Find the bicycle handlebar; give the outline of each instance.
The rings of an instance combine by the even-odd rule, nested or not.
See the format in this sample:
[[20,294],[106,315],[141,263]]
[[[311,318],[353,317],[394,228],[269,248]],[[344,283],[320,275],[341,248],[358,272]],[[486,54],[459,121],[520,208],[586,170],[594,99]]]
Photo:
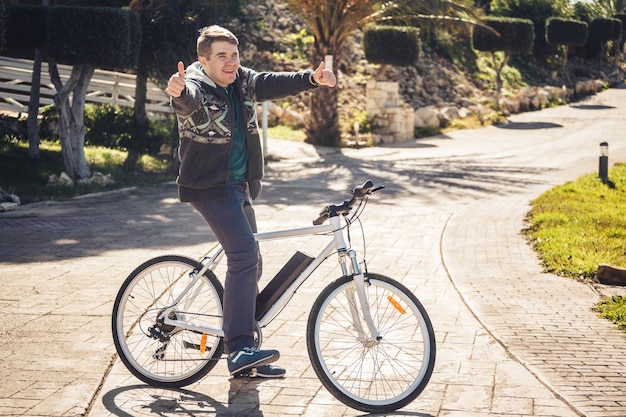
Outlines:
[[352,209],[358,199],[361,199],[370,194],[384,188],[383,186],[373,189],[374,185],[371,180],[368,180],[361,185],[355,187],[351,190],[352,196],[350,199],[344,200],[340,205],[328,205],[321,211],[318,218],[313,221],[313,225],[322,225],[328,218],[347,213]]

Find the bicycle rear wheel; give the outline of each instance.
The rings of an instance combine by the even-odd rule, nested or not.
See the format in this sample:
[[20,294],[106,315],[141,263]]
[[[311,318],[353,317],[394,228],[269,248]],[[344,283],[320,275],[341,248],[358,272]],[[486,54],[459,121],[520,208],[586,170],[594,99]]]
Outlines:
[[[377,413],[394,411],[410,403],[423,391],[431,376],[434,366],[436,353],[435,338],[431,322],[424,308],[416,297],[403,285],[388,277],[369,273],[365,287],[373,321],[383,339],[379,340],[371,339],[358,304],[358,298],[352,277],[342,277],[332,283],[319,295],[312,308],[307,325],[307,344],[310,360],[319,379],[332,395],[348,406],[363,411]],[[366,338],[360,336],[359,328],[364,329]],[[354,313],[359,316],[355,322]]]
[[[223,352],[223,338],[164,324],[158,317],[167,308],[173,305],[174,301],[187,287],[191,280],[190,273],[203,267],[200,263],[192,259],[180,256],[171,255],[158,257],[147,261],[135,269],[123,283],[115,300],[112,316],[112,327],[115,346],[121,360],[130,372],[142,381],[155,387],[182,387],[197,381],[206,375],[216,364]],[[170,314],[170,318],[198,325],[222,328],[222,316],[223,287],[211,271],[207,271],[178,303]]]

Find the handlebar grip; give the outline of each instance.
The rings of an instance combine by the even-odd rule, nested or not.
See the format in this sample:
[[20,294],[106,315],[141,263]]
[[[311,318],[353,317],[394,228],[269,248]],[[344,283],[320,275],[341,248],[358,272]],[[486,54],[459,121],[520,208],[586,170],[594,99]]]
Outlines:
[[317,219],[313,221],[313,225],[320,225],[324,223],[329,216],[329,206],[326,206],[319,214]]
[[327,217],[323,216],[321,216],[316,219],[316,220],[313,221],[313,225],[320,225],[322,224],[326,221]]
[[367,180],[363,185],[355,187],[353,193],[355,197],[361,198],[367,195],[369,191],[373,186],[373,182],[371,180]]

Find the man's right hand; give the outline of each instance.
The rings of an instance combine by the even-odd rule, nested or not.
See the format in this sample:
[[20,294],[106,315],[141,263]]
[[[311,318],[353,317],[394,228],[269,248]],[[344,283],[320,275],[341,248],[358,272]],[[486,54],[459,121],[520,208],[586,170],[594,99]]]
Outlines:
[[184,64],[182,61],[178,61],[178,72],[172,75],[169,80],[167,86],[166,91],[170,96],[175,97],[179,97],[182,93],[185,88],[185,71]]

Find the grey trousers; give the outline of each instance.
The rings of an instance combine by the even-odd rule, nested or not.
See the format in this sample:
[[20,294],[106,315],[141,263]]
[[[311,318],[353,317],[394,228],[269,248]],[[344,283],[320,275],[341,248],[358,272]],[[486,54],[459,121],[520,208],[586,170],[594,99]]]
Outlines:
[[253,233],[257,231],[255,215],[246,183],[242,182],[228,184],[228,201],[208,202],[192,202],[191,204],[202,216],[209,225],[211,229],[224,249],[227,262],[227,269],[224,284],[223,322],[225,349],[226,353],[230,353],[246,347],[254,346],[254,330],[256,299],[258,292],[257,280],[261,277],[262,264],[258,245],[254,238]]

